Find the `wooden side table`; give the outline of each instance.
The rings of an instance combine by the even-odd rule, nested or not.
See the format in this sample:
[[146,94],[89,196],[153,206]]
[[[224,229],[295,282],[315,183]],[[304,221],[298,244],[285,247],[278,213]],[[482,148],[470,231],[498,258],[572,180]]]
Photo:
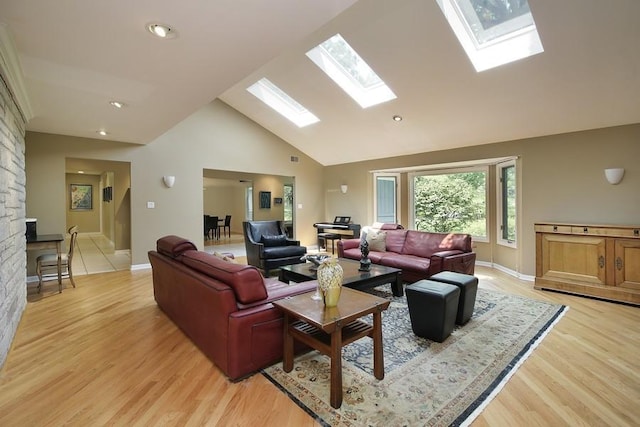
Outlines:
[[[388,308],[390,301],[373,295],[343,287],[338,305],[334,307],[325,307],[322,301],[312,300],[313,292],[299,295],[272,302],[284,312],[284,339],[283,368],[286,373],[293,369],[294,347],[294,338],[330,357],[331,365],[330,403],[333,408],[340,408],[343,396],[342,381],[342,347],[366,336],[373,338],[374,360],[374,376],[378,379],[384,379],[381,312]],[[359,319],[369,314],[373,314],[373,326]]]

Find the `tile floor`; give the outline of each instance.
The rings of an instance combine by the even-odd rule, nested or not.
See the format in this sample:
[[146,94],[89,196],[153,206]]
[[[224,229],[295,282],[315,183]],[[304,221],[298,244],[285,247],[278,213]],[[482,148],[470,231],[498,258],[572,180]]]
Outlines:
[[[79,233],[72,263],[72,269],[74,276],[81,275],[130,269],[131,263],[130,250],[119,251],[115,251],[113,245],[105,236],[100,233]],[[69,236],[66,237],[65,247],[69,248]]]

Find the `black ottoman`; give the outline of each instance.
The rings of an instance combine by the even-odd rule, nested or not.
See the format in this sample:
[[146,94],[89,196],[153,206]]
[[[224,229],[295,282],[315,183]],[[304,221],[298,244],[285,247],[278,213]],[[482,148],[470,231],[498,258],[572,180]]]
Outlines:
[[430,277],[430,280],[446,283],[459,287],[461,292],[460,295],[456,319],[456,323],[460,325],[467,323],[472,316],[474,309],[478,285],[478,280],[475,276],[449,271],[443,271]]
[[413,332],[418,336],[442,343],[451,333],[454,329],[460,291],[457,286],[429,280],[422,280],[407,286],[405,290]]

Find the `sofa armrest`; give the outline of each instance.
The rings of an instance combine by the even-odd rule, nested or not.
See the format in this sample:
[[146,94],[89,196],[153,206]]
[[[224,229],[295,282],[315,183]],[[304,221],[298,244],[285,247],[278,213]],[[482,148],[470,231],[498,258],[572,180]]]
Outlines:
[[356,248],[358,248],[360,244],[360,239],[341,239],[337,241],[338,253],[338,257],[342,258],[343,256],[344,258],[344,250]]
[[300,241],[295,239],[287,238],[286,243],[287,246],[300,246]]
[[475,268],[476,252],[444,251],[432,255],[429,271],[430,276],[442,271],[452,271],[465,274],[473,275]]

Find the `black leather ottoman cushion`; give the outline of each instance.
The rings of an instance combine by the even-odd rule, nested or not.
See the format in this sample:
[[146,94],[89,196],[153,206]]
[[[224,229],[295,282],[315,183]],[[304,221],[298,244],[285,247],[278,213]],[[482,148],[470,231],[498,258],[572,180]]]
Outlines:
[[461,291],[459,301],[456,319],[456,324],[463,325],[469,321],[473,314],[477,292],[478,284],[478,279],[474,276],[456,272],[448,271],[442,271],[430,277],[430,280],[451,284],[459,287]]
[[273,259],[293,257],[300,257],[306,254],[306,246],[295,246],[285,246],[265,247],[263,253],[265,259]]
[[429,280],[421,280],[406,287],[406,295],[413,332],[418,336],[442,343],[454,330],[460,291],[457,286]]

